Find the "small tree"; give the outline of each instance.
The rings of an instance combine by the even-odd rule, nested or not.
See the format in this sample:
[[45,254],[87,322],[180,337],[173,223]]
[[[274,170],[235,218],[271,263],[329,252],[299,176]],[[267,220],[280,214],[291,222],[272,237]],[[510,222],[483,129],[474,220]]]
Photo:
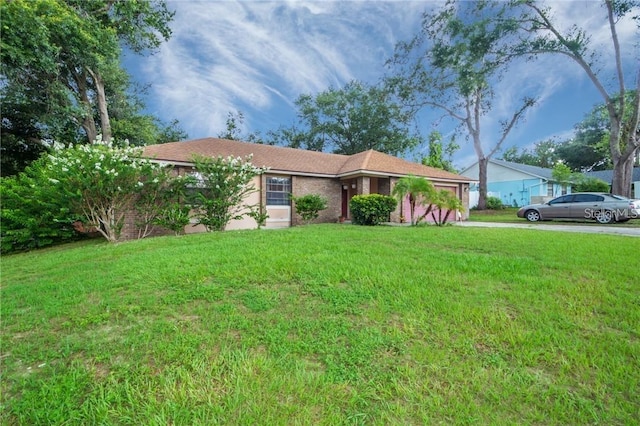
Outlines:
[[435,225],[442,226],[446,224],[452,212],[464,211],[463,205],[460,199],[455,194],[448,190],[443,189],[436,192],[432,200],[432,202],[435,207],[431,212]]
[[141,158],[142,149],[133,147],[116,148],[110,143],[98,141],[91,145],[70,145],[66,147],[55,143],[52,154],[48,155],[46,167],[49,180],[57,190],[60,196],[68,200],[70,210],[80,216],[85,224],[93,227],[110,242],[117,242],[120,238],[126,213],[134,209],[134,203],[146,187],[144,182],[155,182],[165,173],[164,166]]
[[319,212],[327,208],[327,199],[317,194],[309,194],[299,197],[291,197],[295,204],[296,211],[302,218],[306,224],[319,217]]
[[196,170],[199,175],[200,180],[195,190],[195,201],[198,205],[198,210],[195,215],[197,223],[204,225],[208,231],[222,231],[231,220],[239,220],[253,210],[256,206],[246,204],[246,200],[249,195],[258,191],[253,182],[254,177],[258,176],[265,172],[266,168],[256,167],[251,164],[251,155],[245,158],[229,156],[225,158],[220,156],[215,158],[196,156],[194,160]]
[[553,180],[559,183],[564,184],[570,184],[573,177],[573,173],[569,166],[559,161],[552,169],[552,176]]

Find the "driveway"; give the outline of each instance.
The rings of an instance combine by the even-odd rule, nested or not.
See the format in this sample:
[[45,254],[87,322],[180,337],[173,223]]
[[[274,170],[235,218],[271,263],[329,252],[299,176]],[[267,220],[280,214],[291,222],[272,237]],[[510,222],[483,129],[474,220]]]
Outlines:
[[620,235],[627,236],[640,237],[640,228],[630,228],[618,225],[599,226],[591,225],[558,224],[524,223],[507,223],[481,222],[465,221],[456,223],[457,226],[476,227],[505,228],[511,228],[532,229],[550,231],[558,231],[583,233],[604,234]]

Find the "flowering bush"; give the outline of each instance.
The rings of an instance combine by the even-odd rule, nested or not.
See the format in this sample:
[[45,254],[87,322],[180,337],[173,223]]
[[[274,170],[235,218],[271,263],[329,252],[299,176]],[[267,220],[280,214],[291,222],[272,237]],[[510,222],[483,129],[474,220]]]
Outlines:
[[199,181],[194,189],[194,203],[199,207],[195,216],[197,223],[204,225],[208,231],[222,231],[231,220],[238,220],[248,213],[256,210],[260,206],[246,204],[246,198],[251,194],[258,191],[253,183],[253,178],[265,172],[266,168],[256,167],[251,164],[251,156],[245,158],[229,156],[225,158],[220,156],[216,158],[197,156],[194,159],[195,168],[199,177]]
[[167,173],[162,165],[141,158],[142,148],[126,146],[118,149],[110,143],[97,142],[91,145],[70,145],[66,147],[55,143],[52,153],[48,155],[47,170],[49,180],[68,201],[70,209],[78,213],[85,224],[93,227],[109,241],[114,242],[119,240],[124,223],[126,213],[133,209],[135,201],[142,192],[146,182],[151,183],[158,183],[160,179],[165,179]]

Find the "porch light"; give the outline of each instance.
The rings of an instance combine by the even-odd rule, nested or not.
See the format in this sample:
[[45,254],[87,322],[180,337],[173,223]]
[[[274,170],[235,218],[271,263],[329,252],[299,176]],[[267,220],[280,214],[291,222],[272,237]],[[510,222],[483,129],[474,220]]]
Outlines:
[[352,189],[356,189],[357,186],[356,183],[352,183],[351,186]]
[[344,185],[341,187],[345,190],[349,189],[348,188],[348,185]]

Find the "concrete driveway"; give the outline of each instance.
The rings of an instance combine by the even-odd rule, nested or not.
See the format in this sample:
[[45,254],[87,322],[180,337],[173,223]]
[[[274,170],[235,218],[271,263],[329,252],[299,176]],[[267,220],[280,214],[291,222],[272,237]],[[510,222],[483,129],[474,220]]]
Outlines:
[[570,224],[562,224],[558,223],[554,224],[534,223],[503,223],[465,221],[456,223],[457,226],[474,227],[507,228],[513,228],[530,229],[550,231],[575,232],[582,233],[605,234],[619,235],[636,237],[640,237],[640,228],[632,228],[617,224],[603,226]]

